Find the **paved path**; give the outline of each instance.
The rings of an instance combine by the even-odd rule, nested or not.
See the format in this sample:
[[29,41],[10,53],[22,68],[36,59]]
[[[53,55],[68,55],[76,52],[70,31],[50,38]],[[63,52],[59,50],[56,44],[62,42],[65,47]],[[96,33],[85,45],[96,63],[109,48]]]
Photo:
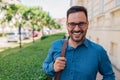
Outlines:
[[118,70],[114,67],[113,69],[115,73],[116,79],[116,80],[120,80],[120,71]]
[[[10,42],[8,43],[5,36],[4,38],[2,37],[0,37],[0,52],[7,48],[12,47],[10,48],[14,47],[19,46],[19,42],[15,43],[16,42]],[[33,38],[28,39],[24,40],[20,43],[24,44],[25,43],[29,43],[33,41]],[[35,37],[34,40],[42,38],[41,37],[40,35],[39,37]]]

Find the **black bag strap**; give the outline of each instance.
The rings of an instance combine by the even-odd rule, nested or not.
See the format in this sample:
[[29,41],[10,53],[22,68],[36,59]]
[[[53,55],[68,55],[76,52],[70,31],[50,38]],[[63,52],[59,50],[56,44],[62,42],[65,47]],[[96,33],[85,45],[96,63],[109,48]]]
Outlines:
[[[60,56],[63,57],[65,56],[66,47],[67,43],[67,40],[64,40],[64,42],[62,46],[62,50]],[[54,80],[59,80],[60,74],[61,72],[60,71],[56,73]]]

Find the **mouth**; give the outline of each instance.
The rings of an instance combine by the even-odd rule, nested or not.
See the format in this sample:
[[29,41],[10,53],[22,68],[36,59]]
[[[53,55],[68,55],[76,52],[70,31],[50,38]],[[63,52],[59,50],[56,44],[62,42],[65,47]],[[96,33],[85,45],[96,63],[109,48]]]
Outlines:
[[79,35],[83,33],[83,31],[73,31],[74,36],[75,35]]

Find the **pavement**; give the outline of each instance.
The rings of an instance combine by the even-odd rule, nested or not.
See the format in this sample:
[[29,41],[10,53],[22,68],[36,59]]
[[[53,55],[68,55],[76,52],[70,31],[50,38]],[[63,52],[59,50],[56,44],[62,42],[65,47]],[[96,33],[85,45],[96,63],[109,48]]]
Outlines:
[[115,71],[116,80],[120,80],[120,70],[119,70],[115,67],[113,67],[114,73]]
[[[19,42],[14,43],[16,42],[9,42],[9,44],[6,40],[4,41],[0,41],[0,48],[0,52],[5,50],[7,48],[11,47],[12,48],[16,47],[20,45]],[[22,44],[27,43],[29,43],[33,41],[33,38],[29,38],[31,39],[28,39],[21,41]],[[41,38],[41,36],[37,37],[36,38],[35,36],[34,41]],[[0,40],[4,38],[2,38],[0,37]]]

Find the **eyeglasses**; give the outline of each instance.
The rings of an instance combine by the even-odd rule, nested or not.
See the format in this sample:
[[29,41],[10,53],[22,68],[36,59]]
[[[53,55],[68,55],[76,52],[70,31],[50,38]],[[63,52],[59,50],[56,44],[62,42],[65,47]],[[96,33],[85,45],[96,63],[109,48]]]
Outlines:
[[68,23],[68,26],[71,28],[75,28],[76,26],[77,24],[79,28],[84,27],[86,27],[84,26],[88,23],[84,22],[74,23],[75,22],[72,22]]

